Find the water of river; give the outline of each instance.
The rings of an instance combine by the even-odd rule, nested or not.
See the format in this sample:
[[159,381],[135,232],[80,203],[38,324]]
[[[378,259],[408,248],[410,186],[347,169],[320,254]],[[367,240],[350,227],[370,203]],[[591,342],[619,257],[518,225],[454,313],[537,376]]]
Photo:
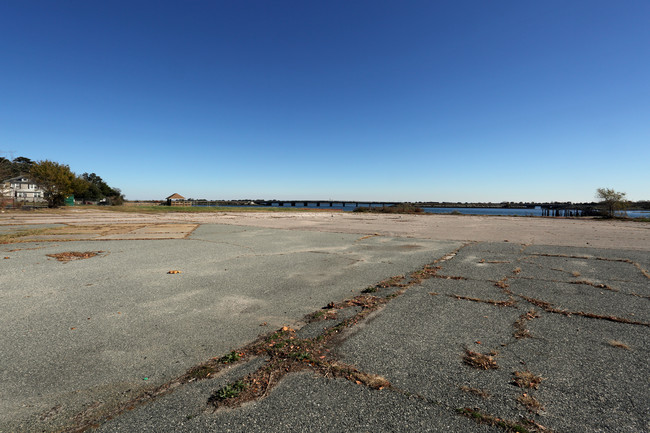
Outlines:
[[[442,214],[458,213],[468,215],[516,216],[542,216],[542,211],[541,207],[537,207],[528,209],[490,208],[480,208],[430,207],[423,207],[425,213]],[[331,207],[324,203],[319,207],[314,203],[310,203],[306,206],[301,205],[304,203],[296,203],[296,206],[292,206],[288,201],[283,207],[292,208],[305,208],[312,209],[335,210],[352,211],[357,207],[353,204],[349,204],[344,206],[340,203],[334,203]],[[631,218],[650,218],[650,211],[643,211],[631,210],[627,212],[627,216]],[[372,207],[380,207],[383,206],[379,204]],[[272,207],[279,207],[275,203]],[[360,206],[368,206],[366,203]]]

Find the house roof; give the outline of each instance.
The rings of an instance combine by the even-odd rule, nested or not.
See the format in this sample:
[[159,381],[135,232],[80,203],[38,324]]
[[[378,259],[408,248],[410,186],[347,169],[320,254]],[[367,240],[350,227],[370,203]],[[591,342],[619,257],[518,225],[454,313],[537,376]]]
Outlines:
[[166,198],[166,200],[183,200],[186,198],[177,193],[175,193]]

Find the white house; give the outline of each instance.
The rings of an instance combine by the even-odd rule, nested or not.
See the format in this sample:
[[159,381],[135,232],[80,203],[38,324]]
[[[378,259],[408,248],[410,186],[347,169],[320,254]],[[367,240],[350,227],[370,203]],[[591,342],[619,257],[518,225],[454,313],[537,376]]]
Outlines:
[[19,201],[27,201],[31,202],[44,200],[44,191],[28,178],[24,176],[18,176],[4,181],[0,187],[4,199],[15,199]]

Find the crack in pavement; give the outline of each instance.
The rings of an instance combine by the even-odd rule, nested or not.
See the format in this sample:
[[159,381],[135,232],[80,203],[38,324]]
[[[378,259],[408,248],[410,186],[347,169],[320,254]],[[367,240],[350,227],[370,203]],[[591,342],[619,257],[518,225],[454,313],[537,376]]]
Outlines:
[[[267,360],[265,364],[254,372],[214,392],[207,402],[216,409],[223,407],[236,407],[247,401],[258,400],[265,397],[279,382],[286,374],[308,369],[328,378],[343,378],[374,389],[394,389],[389,381],[378,375],[361,371],[352,365],[345,364],[337,360],[330,352],[340,341],[339,336],[346,328],[350,328],[366,318],[372,312],[382,307],[396,297],[402,294],[409,288],[435,276],[437,269],[435,265],[452,259],[468,243],[447,254],[421,269],[410,273],[408,283],[403,283],[405,276],[396,276],[376,284],[377,289],[388,290],[384,297],[364,294],[336,303],[331,303],[322,308],[329,310],[342,310],[360,307],[362,310],[352,316],[324,329],[322,334],[311,338],[301,339],[296,336],[296,330],[286,326],[274,332],[264,335],[253,342],[232,352],[238,354],[240,364],[261,357]],[[141,394],[107,414],[99,411],[93,412],[94,407],[75,417],[76,423],[63,431],[67,433],[79,433],[100,425],[113,418],[164,395],[168,394],[184,384],[217,375],[224,366],[223,357],[216,358],[192,368],[184,375],[160,386],[153,390]],[[307,324],[322,320],[317,311],[304,317]]]
[[[398,275],[365,289],[361,295],[336,303],[331,303],[305,318],[306,324],[299,332],[286,326],[236,350],[240,357],[239,364],[262,358],[265,364],[253,372],[214,391],[207,402],[209,407],[216,411],[224,407],[236,407],[246,402],[259,400],[267,397],[272,390],[287,374],[307,370],[329,379],[342,378],[362,386],[386,392],[392,392],[420,399],[424,402],[444,408],[452,413],[470,418],[480,424],[488,424],[509,431],[547,432],[552,431],[539,423],[537,419],[522,415],[516,421],[509,417],[494,415],[484,409],[461,407],[396,386],[386,377],[363,370],[352,364],[343,363],[332,352],[346,339],[357,324],[368,320],[369,314],[384,308],[394,299],[427,280],[452,279],[467,281],[488,282],[500,289],[500,293],[507,295],[508,300],[497,300],[451,293],[442,293],[447,297],[469,302],[489,304],[496,307],[523,308],[522,313],[512,325],[511,338],[500,345],[506,347],[528,339],[536,338],[527,327],[529,322],[544,316],[533,308],[524,308],[515,298],[520,299],[546,312],[566,317],[575,316],[649,327],[648,323],[607,315],[561,309],[552,303],[513,291],[508,283],[520,280],[548,281],[540,278],[524,277],[516,269],[499,280],[472,278],[463,276],[453,277],[440,274],[445,262],[449,262],[465,249],[478,243],[470,243],[406,276]],[[111,415],[116,415],[165,394],[186,383],[218,375],[224,366],[220,357],[192,369],[185,375],[132,403],[129,407]],[[520,406],[533,416],[538,416],[543,406],[531,392],[540,387],[538,382],[535,386],[521,386],[516,380],[508,379],[520,388],[531,388],[511,399],[513,403]],[[332,324],[325,327],[322,333],[315,337],[301,338],[300,331],[316,321]],[[75,432],[103,423],[107,418],[88,418]],[[602,287],[583,281],[566,282],[587,285],[599,288],[608,288],[606,284]],[[527,371],[512,370],[511,374],[517,378]],[[355,314],[349,317],[342,318],[348,310]],[[627,260],[617,259],[608,261],[635,263]],[[517,263],[520,259],[513,262],[493,261],[500,263]],[[612,290],[612,294],[623,293]],[[525,244],[520,253],[526,249]]]

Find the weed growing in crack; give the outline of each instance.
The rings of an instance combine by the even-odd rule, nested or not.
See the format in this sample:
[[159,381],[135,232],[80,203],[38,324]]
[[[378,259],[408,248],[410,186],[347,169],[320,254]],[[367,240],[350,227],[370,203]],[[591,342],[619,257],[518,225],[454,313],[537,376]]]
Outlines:
[[524,419],[522,423],[518,423],[488,414],[477,409],[467,408],[457,409],[457,413],[461,415],[469,418],[480,424],[484,424],[499,427],[507,432],[526,433],[548,432],[550,431],[539,424],[532,421]]
[[514,376],[513,383],[521,388],[529,388],[538,389],[540,384],[544,379],[540,376],[534,374],[527,370],[525,371],[518,371],[514,372]]
[[480,389],[475,388],[466,386],[462,386],[458,388],[467,393],[473,394],[485,399],[490,398],[491,394],[487,391]]
[[526,327],[526,323],[529,321],[540,317],[538,313],[534,309],[530,309],[527,313],[521,315],[514,324],[515,331],[513,335],[517,339],[528,338],[532,338],[530,331]]
[[447,295],[449,296],[458,299],[462,300],[466,300],[481,303],[485,303],[493,305],[500,307],[514,307],[516,304],[516,300],[510,295],[508,301],[500,301],[489,299],[482,299],[478,298],[468,297],[457,295]]
[[569,282],[570,284],[581,285],[587,285],[591,286],[595,288],[603,289],[615,292],[617,292],[620,290],[611,287],[608,285],[595,283],[588,280],[582,280],[578,281],[575,281]]
[[327,320],[334,320],[338,317],[336,311],[332,310],[322,310],[306,315],[306,322],[310,323],[313,322],[317,322]]
[[411,281],[417,284],[427,279],[433,278],[437,276],[437,272],[443,268],[440,266],[426,265],[422,270],[415,271],[410,274]]
[[403,287],[405,286],[402,282],[404,281],[405,277],[404,275],[398,275],[389,278],[383,281],[382,281],[375,286],[377,288]]
[[219,362],[223,364],[233,363],[238,361],[242,358],[242,354],[238,352],[234,351],[233,351],[228,354],[223,356],[224,357],[219,358]]
[[526,393],[524,393],[516,399],[522,405],[529,411],[533,413],[537,413],[541,410],[543,410],[542,404],[536,399],[532,396]]
[[[374,389],[383,389],[392,386],[388,380],[380,376],[362,372],[354,367],[336,362],[329,353],[336,340],[337,335],[346,328],[353,326],[358,322],[393,298],[399,296],[409,287],[420,282],[412,279],[407,283],[402,283],[403,280],[393,280],[391,284],[396,283],[399,289],[383,298],[375,296],[364,295],[335,304],[331,302],[327,310],[357,306],[361,308],[360,312],[333,327],[327,328],[323,334],[311,339],[301,340],[296,338],[294,330],[286,326],[279,330],[261,337],[236,351],[244,359],[257,356],[267,358],[266,364],[242,379],[218,390],[210,398],[209,403],[215,407],[228,406],[237,406],[245,402],[263,398],[288,373],[309,369],[326,377],[336,377],[343,378]],[[82,417],[76,417],[71,431],[84,431],[105,421],[169,393],[178,386],[200,379],[208,377],[224,368],[221,357],[213,359],[199,366],[194,367],[181,376],[161,385],[154,389],[145,391],[108,412],[96,410],[92,412],[84,411]],[[473,243],[467,243],[431,264],[426,266],[420,276],[432,276],[435,272],[435,264],[452,259],[459,250]],[[259,326],[267,326],[266,321]]]
[[572,315],[595,319],[643,326],[650,327],[650,323],[647,322],[635,321],[615,316],[606,316],[588,312],[578,311],[572,311],[555,308],[553,304],[533,298],[522,295],[517,295],[519,296],[532,304],[540,307],[548,312],[559,314],[566,316],[572,316]]
[[495,357],[498,353],[496,351],[492,351],[486,354],[471,351],[466,348],[463,358],[464,363],[474,368],[486,370],[491,369],[498,369],[498,366],[496,362]]
[[347,374],[351,380],[360,385],[362,384],[369,387],[374,389],[381,390],[390,386],[391,385],[389,381],[383,377],[379,375],[360,372],[355,369],[348,369]]
[[204,365],[198,366],[193,368],[188,371],[187,375],[190,379],[194,379],[199,380],[208,378],[212,374],[219,370],[213,366],[208,365]]
[[505,277],[500,280],[496,282],[495,281],[495,286],[500,288],[505,289],[509,287],[509,283],[508,285],[506,281],[509,278]]
[[209,401],[213,402],[217,402],[233,398],[239,396],[241,392],[247,389],[248,385],[241,380],[227,385],[213,393],[209,400]]

